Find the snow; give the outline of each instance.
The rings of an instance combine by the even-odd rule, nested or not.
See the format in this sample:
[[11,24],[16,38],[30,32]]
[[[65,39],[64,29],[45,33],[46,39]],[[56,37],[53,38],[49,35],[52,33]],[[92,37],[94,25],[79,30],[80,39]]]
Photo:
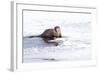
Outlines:
[[[80,60],[87,60],[91,59],[91,14],[86,14],[74,13],[70,13],[52,12],[48,12],[30,11],[24,11],[23,16],[24,20],[23,18],[23,61],[24,63],[41,62],[61,61],[67,60],[65,61],[71,60],[69,61]],[[54,46],[54,44],[49,44],[44,42],[42,38],[38,37],[30,38],[25,38],[25,36],[36,35],[40,35],[45,29],[54,28],[54,26],[60,26],[61,28],[62,35],[67,37],[57,39],[54,41],[59,41],[59,45],[58,46]]]

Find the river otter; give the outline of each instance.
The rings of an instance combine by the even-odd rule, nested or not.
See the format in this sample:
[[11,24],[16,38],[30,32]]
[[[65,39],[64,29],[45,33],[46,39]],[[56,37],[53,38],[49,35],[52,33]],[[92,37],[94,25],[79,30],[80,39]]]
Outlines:
[[38,37],[42,37],[45,42],[48,43],[54,43],[57,47],[58,43],[56,42],[48,42],[51,40],[55,40],[57,38],[61,38],[62,37],[61,32],[61,30],[59,26],[56,26],[52,29],[46,29],[41,35],[37,36],[29,36],[29,38]]

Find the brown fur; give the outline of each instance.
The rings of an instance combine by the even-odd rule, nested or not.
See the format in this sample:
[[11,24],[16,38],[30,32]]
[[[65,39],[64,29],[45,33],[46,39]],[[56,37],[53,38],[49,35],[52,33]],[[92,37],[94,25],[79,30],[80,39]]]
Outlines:
[[45,42],[48,43],[54,43],[57,47],[58,43],[56,42],[49,42],[49,40],[55,40],[57,38],[61,38],[62,37],[60,28],[61,27],[57,26],[52,29],[46,29],[41,35],[35,36],[28,36],[28,38],[38,37],[42,37]]
[[[61,35],[61,31],[59,26],[55,26],[57,27],[54,27],[54,29],[48,29],[43,32],[40,36],[42,37],[44,41],[48,43],[49,40],[54,40],[54,39],[62,37]],[[55,42],[51,42],[54,43],[55,43],[56,46],[59,44]],[[60,30],[57,30],[58,29]]]

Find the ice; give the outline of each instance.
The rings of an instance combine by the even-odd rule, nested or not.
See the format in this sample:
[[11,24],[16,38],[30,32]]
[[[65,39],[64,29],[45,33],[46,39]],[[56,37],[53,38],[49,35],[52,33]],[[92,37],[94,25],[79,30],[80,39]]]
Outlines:
[[[68,60],[81,60],[88,59],[92,58],[90,56],[91,51],[90,53],[91,50],[90,45],[92,43],[88,42],[88,43],[84,41],[78,40],[73,40],[70,38],[63,38],[66,39],[61,41],[61,39],[58,41],[60,41],[58,46],[54,46],[54,44],[48,44],[43,41],[42,38],[24,38],[24,43],[23,41],[24,45],[23,47],[24,49],[24,62],[28,63],[33,62],[38,62],[36,61],[43,62],[45,61],[43,60],[53,61]],[[53,59],[55,60],[50,60]]]

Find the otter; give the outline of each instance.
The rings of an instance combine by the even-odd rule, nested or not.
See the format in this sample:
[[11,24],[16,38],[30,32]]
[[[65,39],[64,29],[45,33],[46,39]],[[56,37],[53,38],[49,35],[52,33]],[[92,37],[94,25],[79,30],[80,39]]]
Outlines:
[[44,38],[42,39],[47,43],[54,43],[57,47],[58,43],[56,42],[48,42],[51,40],[55,40],[57,38],[61,38],[62,37],[61,32],[61,30],[59,26],[56,26],[52,29],[46,29],[41,35],[37,36],[29,36],[29,38],[38,37]]

